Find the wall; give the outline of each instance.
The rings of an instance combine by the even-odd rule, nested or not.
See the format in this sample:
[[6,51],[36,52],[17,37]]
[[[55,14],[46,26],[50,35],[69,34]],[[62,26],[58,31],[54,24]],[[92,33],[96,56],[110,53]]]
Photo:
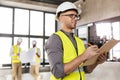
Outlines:
[[111,18],[115,17],[120,16],[120,3],[119,5],[120,1],[120,0],[87,0],[83,3],[82,10],[83,11],[81,15],[81,20],[79,21],[79,25],[88,24],[89,23],[98,21]]

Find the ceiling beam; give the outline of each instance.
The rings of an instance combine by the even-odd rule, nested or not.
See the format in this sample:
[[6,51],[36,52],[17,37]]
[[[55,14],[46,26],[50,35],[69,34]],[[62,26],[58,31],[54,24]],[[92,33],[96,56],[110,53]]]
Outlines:
[[[0,0],[0,5],[11,6],[12,7],[28,8],[28,9],[34,9],[34,10],[42,10],[42,11],[55,12],[56,10],[57,5],[45,4],[45,3],[37,3],[35,2],[35,3],[34,2],[28,2],[28,0],[22,0],[22,1],[21,0]],[[20,3],[19,1],[21,1]],[[24,1],[22,2],[22,1]]]

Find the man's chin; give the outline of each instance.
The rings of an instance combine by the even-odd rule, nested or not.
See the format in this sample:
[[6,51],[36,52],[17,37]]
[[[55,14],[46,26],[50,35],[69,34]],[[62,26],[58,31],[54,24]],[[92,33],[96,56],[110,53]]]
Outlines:
[[73,27],[70,29],[75,29],[77,27]]
[[75,29],[76,27],[77,26],[73,26],[72,29]]

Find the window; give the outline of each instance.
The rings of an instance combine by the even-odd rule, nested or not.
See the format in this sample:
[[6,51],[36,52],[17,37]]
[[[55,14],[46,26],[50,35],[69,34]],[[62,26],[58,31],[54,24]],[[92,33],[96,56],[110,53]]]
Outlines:
[[[45,53],[44,51],[45,57],[45,61],[48,62],[49,62],[48,59],[46,51],[44,49]],[[45,44],[47,40],[48,39],[45,39]]]
[[14,22],[15,26],[15,32],[13,33],[18,34],[26,34],[26,36],[29,32],[28,33],[29,29],[29,11],[27,10],[21,9],[17,9],[16,7],[15,12],[15,24]]
[[11,63],[10,50],[11,46],[12,47],[11,43],[12,45],[12,38],[6,37],[0,37],[0,48],[1,46],[0,53],[0,65],[5,64],[10,64]]
[[112,22],[113,32],[113,38],[119,40],[120,38],[120,22],[114,22],[113,24]]
[[13,12],[11,8],[0,7],[0,33],[3,33],[12,34],[12,19],[13,17],[12,18],[13,14],[12,16]]
[[[113,31],[112,29],[113,34],[113,38],[117,40],[120,40],[120,22],[116,22],[112,23],[112,25]],[[118,58],[116,59],[120,58],[120,44],[119,42],[116,46],[115,45],[111,51],[110,52],[110,56],[111,54],[110,59],[112,59],[114,57]]]
[[3,35],[1,36],[0,37],[0,47],[3,49],[0,49],[0,68],[1,68],[3,64],[11,64],[11,58],[9,54],[10,52],[10,47],[11,49],[12,45],[16,45],[17,41],[17,40],[20,36],[22,38],[22,42],[20,46],[21,47],[23,52],[27,52],[29,48],[33,47],[32,46],[31,44],[33,39],[37,41],[37,47],[39,47],[41,51],[41,57],[40,57],[42,61],[40,62],[44,64],[48,62],[47,53],[46,55],[43,48],[45,40],[47,40],[49,36],[55,32],[55,14],[51,13],[47,13],[47,12],[31,10],[27,9],[15,8],[4,7],[0,7],[0,35]]
[[111,32],[111,24],[109,23],[98,23],[97,25],[96,23],[96,28],[97,36],[100,36],[101,39],[103,36],[106,36],[108,40],[109,39],[112,37]]
[[43,35],[43,12],[35,11],[30,11],[30,35]]
[[78,29],[78,37],[82,39],[86,47],[88,46],[86,46],[88,42],[88,27],[85,26],[85,27],[80,26]]
[[55,31],[55,14],[53,14],[45,13],[45,36],[49,36],[53,34]]

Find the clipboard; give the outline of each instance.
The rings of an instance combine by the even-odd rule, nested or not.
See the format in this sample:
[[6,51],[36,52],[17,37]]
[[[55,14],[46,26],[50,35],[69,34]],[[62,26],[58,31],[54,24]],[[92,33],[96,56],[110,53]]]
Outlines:
[[114,39],[107,41],[103,46],[102,45],[98,51],[98,53],[101,53],[89,59],[83,63],[83,66],[91,65],[95,63],[99,55],[104,53],[108,54],[106,53],[110,51],[109,50],[113,48],[116,44],[120,42],[120,40],[116,40]]

